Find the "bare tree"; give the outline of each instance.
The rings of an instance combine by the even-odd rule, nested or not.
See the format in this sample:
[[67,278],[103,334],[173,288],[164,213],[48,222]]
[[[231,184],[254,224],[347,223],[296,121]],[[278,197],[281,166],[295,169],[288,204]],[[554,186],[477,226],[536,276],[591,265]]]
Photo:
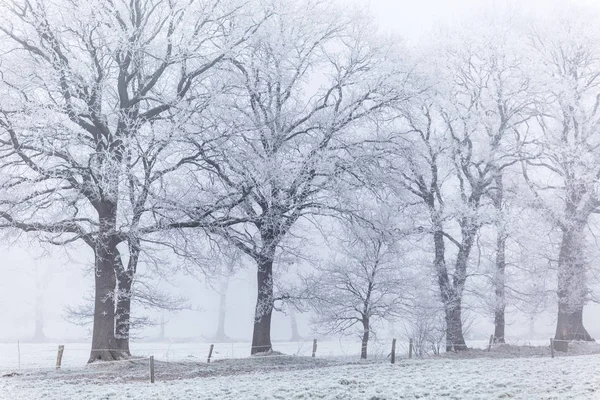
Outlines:
[[[461,319],[463,293],[469,274],[469,260],[480,228],[494,219],[489,200],[490,194],[498,204],[502,171],[518,162],[519,130],[528,118],[525,112],[529,104],[527,76],[523,73],[519,56],[505,49],[510,40],[509,30],[484,30],[475,35],[470,32],[453,32],[462,39],[459,45],[443,41],[435,50],[432,64],[438,66],[425,74],[434,74],[432,89],[402,114],[409,130],[401,137],[399,153],[404,160],[397,167],[399,182],[404,189],[417,198],[428,214],[434,255],[433,263],[446,313],[446,349],[462,350],[467,348],[464,340]],[[503,242],[499,242],[500,248],[496,285],[500,303],[504,302],[504,264],[501,259]],[[453,251],[446,248],[447,242],[454,246]],[[497,316],[504,312],[500,305]]]
[[391,215],[378,215],[371,223],[357,222],[344,224],[341,228],[342,236],[334,241],[333,245],[336,252],[334,258],[317,267],[317,274],[305,278],[309,302],[315,313],[313,323],[317,328],[328,334],[335,333],[348,334],[358,325],[360,329],[361,343],[361,359],[367,359],[368,343],[373,333],[374,324],[386,320],[391,320],[398,316],[410,298],[410,284],[411,278],[402,264],[398,237],[390,227]]
[[599,101],[600,97],[600,70],[597,23],[597,18],[581,15],[566,15],[554,21],[552,30],[543,27],[550,23],[546,21],[530,35],[531,48],[537,62],[531,70],[540,86],[539,101],[536,108],[538,134],[527,150],[537,158],[523,163],[523,173],[527,183],[537,198],[537,204],[559,229],[562,236],[558,258],[558,314],[555,338],[555,349],[566,351],[569,340],[593,340],[583,325],[583,309],[588,297],[588,284],[586,274],[590,262],[587,254],[585,230],[593,214],[598,212],[600,204],[597,182],[600,175],[597,126],[600,121]]
[[[0,39],[7,50],[2,65],[2,88],[12,100],[0,113],[2,172],[0,214],[6,226],[38,234],[42,240],[59,245],[81,241],[93,249],[95,262],[95,292],[94,323],[90,361],[117,359],[129,355],[128,331],[131,288],[143,242],[148,236],[165,229],[200,226],[199,220],[210,215],[219,199],[211,197],[207,206],[198,204],[193,218],[186,218],[178,223],[164,221],[166,199],[181,198],[181,177],[200,169],[192,163],[199,151],[183,147],[178,137],[180,124],[204,109],[216,87],[209,83],[210,71],[255,30],[257,22],[246,23],[236,16],[243,7],[233,2],[225,5],[218,1],[134,0],[130,2],[62,0],[1,1]],[[128,250],[127,262],[118,247],[122,242]],[[196,190],[195,198],[208,199]]]
[[341,184],[352,179],[352,154],[363,150],[374,137],[360,129],[365,122],[383,112],[388,105],[405,96],[389,84],[390,79],[399,82],[406,78],[388,48],[372,41],[367,33],[369,27],[332,8],[329,2],[316,0],[298,2],[277,0],[274,14],[248,42],[247,51],[230,58],[231,71],[227,78],[234,86],[224,101],[227,106],[221,113],[230,117],[219,124],[228,138],[218,155],[207,154],[214,182],[225,193],[241,186],[249,195],[232,211],[232,215],[246,222],[224,229],[216,228],[212,230],[240,249],[256,263],[258,287],[251,354],[271,351],[271,319],[275,297],[273,289],[273,271],[276,254],[299,220],[307,216],[331,213],[340,208],[336,192]]

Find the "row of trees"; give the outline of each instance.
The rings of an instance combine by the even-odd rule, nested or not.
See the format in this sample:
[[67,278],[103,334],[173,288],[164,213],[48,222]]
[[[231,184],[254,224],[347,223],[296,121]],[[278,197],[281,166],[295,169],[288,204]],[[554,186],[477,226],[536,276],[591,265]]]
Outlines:
[[[371,21],[324,1],[210,0],[0,0],[0,40],[4,50],[0,58],[0,216],[3,228],[34,233],[39,240],[63,247],[80,241],[93,253],[95,283],[91,361],[129,357],[129,331],[138,269],[166,252],[210,274],[201,254],[208,247],[229,257],[234,249],[256,265],[258,287],[251,354],[271,351],[271,317],[277,300],[314,307],[320,325],[341,332],[360,324],[365,358],[373,320],[398,318],[435,283],[444,314],[447,350],[466,350],[462,322],[463,297],[469,280],[493,303],[497,339],[503,341],[507,300],[512,298],[506,270],[519,261],[516,248],[541,232],[526,228],[527,223],[560,238],[560,245],[537,243],[528,253],[556,252],[545,271],[556,269],[558,308],[556,339],[592,339],[583,327],[582,312],[588,297],[586,273],[590,267],[585,230],[598,207],[598,102],[600,98],[596,19],[580,16],[558,21],[552,29],[501,18],[446,34],[419,50],[409,50],[378,35]],[[300,261],[299,238],[315,229],[327,230],[338,259],[306,263],[316,257],[303,257],[302,279],[289,286],[278,283],[290,258]],[[478,280],[482,255],[494,263],[487,281]],[[519,273],[535,278],[540,263],[535,258],[532,265],[520,265]],[[517,291],[530,301],[529,292],[520,286]]]

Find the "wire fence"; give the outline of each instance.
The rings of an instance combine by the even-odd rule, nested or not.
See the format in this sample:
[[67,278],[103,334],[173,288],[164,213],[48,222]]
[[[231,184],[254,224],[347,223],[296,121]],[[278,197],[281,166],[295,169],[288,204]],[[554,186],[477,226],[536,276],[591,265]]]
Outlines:
[[[210,361],[229,359],[249,358],[251,351],[251,344],[246,342],[208,343],[131,343],[131,353],[135,357],[146,358],[153,356],[158,360],[165,362],[175,362],[184,361],[197,362],[207,361],[211,345],[214,345]],[[0,370],[50,368],[54,366],[56,362],[59,343],[0,343]],[[317,357],[339,358],[360,356],[361,343],[356,341],[319,341]],[[88,343],[65,343],[64,353],[62,357],[62,368],[75,368],[87,364],[91,349]],[[279,352],[286,355],[311,357],[313,349],[313,339],[293,342],[273,342],[273,349],[276,353],[269,355],[262,355],[261,357],[276,356]],[[389,351],[389,342],[384,340],[369,342],[369,357],[374,359],[385,357]],[[399,341],[398,350],[408,350],[408,343],[403,346]]]
[[[295,357],[298,363],[305,362],[313,357],[323,362],[344,362],[360,360],[361,342],[348,340],[328,341],[305,340],[294,342],[273,342],[275,352],[257,357],[250,357],[251,344],[243,342],[213,343],[131,343],[132,357],[124,360],[87,364],[91,349],[87,343],[66,343],[59,358],[59,343],[0,343],[0,375],[5,376],[36,374],[44,374],[51,377],[55,374],[74,378],[90,376],[135,380],[154,380],[155,360],[157,377],[166,379],[185,376],[206,376],[220,372],[229,373],[233,370],[250,371],[256,366],[256,360],[264,360],[266,365],[274,357],[282,358],[279,354]],[[534,353],[521,353],[521,356],[533,355],[547,357],[555,354],[552,340],[528,340],[512,341],[510,345],[499,343],[491,336],[489,341],[483,340],[469,341],[469,347],[490,352],[514,351],[521,352],[527,347],[534,349]],[[420,354],[414,350],[412,341],[402,340],[383,339],[370,341],[368,345],[368,359],[374,361],[416,358]],[[237,360],[236,362],[218,364],[220,360]]]

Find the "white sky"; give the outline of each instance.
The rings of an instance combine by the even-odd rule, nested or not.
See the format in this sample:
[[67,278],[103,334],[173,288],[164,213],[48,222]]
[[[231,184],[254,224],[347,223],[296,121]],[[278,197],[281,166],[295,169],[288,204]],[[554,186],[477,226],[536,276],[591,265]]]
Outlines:
[[364,7],[368,9],[384,30],[389,30],[411,41],[415,40],[431,32],[439,25],[447,25],[462,20],[471,14],[516,8],[534,14],[550,10],[557,6],[562,8],[567,5],[578,6],[590,6],[600,10],[600,0],[454,0],[345,0],[346,3],[352,3],[360,7]]

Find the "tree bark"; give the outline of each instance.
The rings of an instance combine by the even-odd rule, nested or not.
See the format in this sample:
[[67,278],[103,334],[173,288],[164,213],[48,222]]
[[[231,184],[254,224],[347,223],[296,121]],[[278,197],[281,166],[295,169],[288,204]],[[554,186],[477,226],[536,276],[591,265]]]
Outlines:
[[268,352],[272,351],[271,336],[271,322],[274,303],[273,294],[273,279],[272,275],[273,267],[273,258],[265,258],[258,261],[257,280],[257,301],[255,311],[255,315],[251,355]]
[[112,261],[106,248],[108,245],[99,241],[96,252],[94,319],[93,325],[92,348],[88,362],[101,361],[112,361],[120,358],[117,349],[115,334],[115,314],[114,293],[116,286],[116,276]]
[[131,324],[130,320],[131,312],[131,289],[133,281],[132,271],[119,269],[117,275],[117,283],[118,293],[116,306],[115,327],[115,336],[118,349],[122,351],[126,356],[131,356],[129,343],[130,337],[130,332]]
[[[502,221],[498,221],[497,226],[496,257],[496,268],[494,281],[495,291],[494,325],[495,325],[494,336],[494,341],[498,343],[505,343],[505,318],[506,298],[505,287],[506,283],[505,279],[506,261],[506,235],[504,226]],[[496,192],[492,199],[499,217],[502,211],[504,193],[502,175],[498,174],[496,178]]]
[[[461,351],[467,349],[462,330],[462,292],[459,280],[455,278],[451,283],[447,270],[445,262],[445,248],[443,232],[439,229],[433,233],[434,241],[435,258],[434,263],[438,280],[442,301],[444,305],[446,329],[446,351]],[[457,258],[457,264],[461,260]],[[460,257],[464,258],[464,254]]]
[[97,208],[99,215],[99,233],[96,239],[95,248],[95,293],[92,347],[88,363],[99,361],[112,361],[125,358],[126,354],[118,349],[115,334],[115,291],[117,286],[116,267],[117,243],[114,236],[116,225],[116,218],[117,208],[115,203],[100,203]]
[[558,277],[558,314],[554,345],[556,351],[568,351],[568,342],[573,340],[594,341],[583,325],[583,310],[586,300],[587,291],[586,272],[587,263],[585,259],[583,246],[584,234],[584,223],[570,229],[564,230],[559,254]]
[[455,351],[462,351],[467,350],[467,348],[463,334],[462,319],[462,311],[461,300],[457,298],[453,300],[448,301],[445,305],[446,338],[446,352]]
[[506,306],[505,293],[505,270],[506,266],[505,259],[505,253],[506,239],[503,233],[499,232],[497,240],[496,270],[495,273],[495,304],[494,325],[495,323],[494,338],[495,342],[500,343],[505,343],[505,310]]
[[363,317],[362,321],[363,325],[363,331],[361,347],[361,359],[367,359],[368,351],[368,344],[370,333],[370,322],[368,317]]

